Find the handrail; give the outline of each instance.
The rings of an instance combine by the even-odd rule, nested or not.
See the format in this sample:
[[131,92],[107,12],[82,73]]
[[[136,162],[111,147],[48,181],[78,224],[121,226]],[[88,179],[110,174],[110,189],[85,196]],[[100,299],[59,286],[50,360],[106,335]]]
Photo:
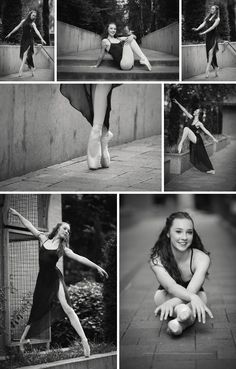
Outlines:
[[54,60],[49,54],[42,44],[38,44],[36,45],[42,47],[40,48],[44,50],[44,51],[47,55],[52,61],[54,64]]
[[236,54],[236,50],[228,40],[226,41],[224,41],[223,44],[224,48],[222,52],[222,53],[226,50],[227,46],[230,46],[235,52]]

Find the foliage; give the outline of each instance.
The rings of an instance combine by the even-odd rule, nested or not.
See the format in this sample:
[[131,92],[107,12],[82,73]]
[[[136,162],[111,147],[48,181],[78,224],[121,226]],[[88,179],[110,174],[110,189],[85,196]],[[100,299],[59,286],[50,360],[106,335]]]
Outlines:
[[221,2],[219,3],[220,17],[220,23],[218,27],[218,29],[219,37],[224,40],[230,40],[230,30],[229,21],[228,10],[226,5],[225,2]]
[[[2,37],[3,41],[4,39],[7,35],[9,33],[19,24],[22,18],[22,7],[21,0],[8,0],[3,3],[2,8],[2,22],[3,30]],[[11,42],[15,43],[19,43],[20,42],[21,34],[20,32],[15,32],[11,37]]]
[[[96,263],[100,265],[103,263],[103,259],[102,248],[111,231],[116,231],[116,195],[95,195],[62,195],[62,206],[63,220],[68,222],[71,226],[71,230],[70,247],[77,253],[87,257]],[[65,279],[68,284],[73,284],[83,279],[84,271],[89,269],[81,264],[78,268],[78,263],[69,258],[65,258]],[[94,274],[94,271],[90,269],[90,273]],[[97,278],[97,273],[95,275]]]
[[103,296],[105,309],[103,326],[104,326],[105,342],[111,342],[116,345],[117,337],[117,244],[116,233],[113,233],[109,240],[106,244],[104,248],[104,254],[106,259],[105,268],[109,276],[109,278],[104,281],[104,292]]
[[236,41],[236,19],[235,4],[235,0],[228,0],[228,3],[227,7],[229,20],[230,30],[230,37],[231,41]]
[[[86,281],[79,282],[75,285],[69,287],[68,290],[73,308],[80,320],[83,328],[87,337],[92,340],[103,341],[103,322],[104,308],[102,290],[103,287],[101,283]],[[73,328],[69,322],[66,316],[63,321],[55,322],[52,326],[52,345],[56,344],[65,347],[78,338],[78,337]]]
[[[222,111],[223,101],[228,95],[236,93],[236,86],[232,84],[233,85],[201,84],[193,85],[185,84],[183,85],[165,85],[165,127],[167,143],[166,148],[171,151],[175,151],[180,135],[181,128],[183,127],[186,118],[181,111],[171,100],[175,97],[191,114],[193,111],[193,103],[197,94],[200,106],[203,110],[203,115],[202,119],[205,126],[212,134],[221,134],[222,130]],[[174,150],[170,150],[172,146]]]

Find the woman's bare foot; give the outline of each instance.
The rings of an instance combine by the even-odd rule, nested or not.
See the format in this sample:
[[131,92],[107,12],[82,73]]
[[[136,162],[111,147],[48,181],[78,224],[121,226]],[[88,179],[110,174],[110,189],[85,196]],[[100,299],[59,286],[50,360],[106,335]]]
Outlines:
[[180,142],[178,146],[178,150],[177,148],[179,155],[181,153],[183,144]]
[[150,63],[147,58],[148,57],[143,57],[145,58],[140,59],[140,64],[145,65],[148,69],[150,72],[152,69],[151,64]]
[[210,170],[205,173],[209,174],[215,174],[215,170]]
[[215,75],[215,77],[219,77],[218,76],[219,67],[218,67],[214,69]]
[[91,356],[90,355],[90,347],[88,343],[88,341],[85,337],[85,339],[82,339],[82,343],[84,352],[84,356],[87,357]]

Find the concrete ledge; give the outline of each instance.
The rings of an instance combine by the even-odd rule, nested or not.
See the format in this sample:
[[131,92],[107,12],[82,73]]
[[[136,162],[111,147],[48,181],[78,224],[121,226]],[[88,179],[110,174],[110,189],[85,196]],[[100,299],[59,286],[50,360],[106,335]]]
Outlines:
[[179,22],[175,22],[163,28],[149,34],[143,37],[142,40],[141,46],[144,48],[165,52],[171,54],[178,56],[179,54]]
[[[20,45],[0,45],[0,76],[8,75],[16,73],[19,71],[20,63]],[[41,46],[34,46],[34,57],[35,65],[37,69],[53,69],[54,66],[52,61],[42,49],[41,51]],[[54,46],[46,46],[44,47],[52,59],[54,59]]]
[[80,358],[70,359],[58,361],[36,365],[21,367],[18,369],[50,369],[48,368],[66,369],[117,369],[117,353],[115,352],[110,352],[112,353],[105,354],[93,355],[89,358]]
[[[190,78],[197,75],[205,73],[206,61],[206,51],[205,44],[199,44],[195,45],[182,45],[182,76],[183,80]],[[217,54],[218,64],[220,68],[229,67],[236,67],[236,55],[232,51],[231,47],[227,47],[223,53],[224,47],[221,42],[219,45],[219,51]],[[236,48],[236,42],[232,42],[233,47]]]
[[[189,150],[185,152],[180,154],[176,153],[165,153],[165,161],[170,161],[170,164],[169,164],[165,162],[165,183],[167,183],[170,179],[170,175],[172,174],[177,175],[181,174],[192,167],[193,166],[190,161],[190,152]],[[229,138],[227,137],[222,137],[219,141],[218,143],[211,142],[206,144],[205,147],[207,152],[209,156],[213,156],[214,152],[219,151],[225,147],[229,144]],[[169,168],[169,172],[168,174],[168,170]]]
[[57,21],[57,32],[58,38],[57,45],[57,51],[58,55],[61,55],[71,53],[77,53],[82,50],[85,50],[101,48],[101,36],[95,33],[85,30],[81,28],[70,25],[60,21]]

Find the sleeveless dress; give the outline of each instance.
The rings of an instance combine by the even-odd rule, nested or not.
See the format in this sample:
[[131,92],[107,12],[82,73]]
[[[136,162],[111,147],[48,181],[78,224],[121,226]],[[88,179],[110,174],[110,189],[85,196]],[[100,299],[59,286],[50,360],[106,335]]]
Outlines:
[[[192,276],[194,273],[192,269],[193,250],[193,247],[191,250],[190,266],[190,269]],[[179,284],[185,288],[187,288],[188,284],[190,283],[191,279],[187,281],[180,280],[182,281]],[[158,288],[158,290],[164,290],[164,288],[161,284]],[[199,291],[204,291],[204,289],[202,285]]]
[[[216,54],[218,51],[219,50],[218,45],[218,31],[216,26],[213,30],[207,33],[206,34],[206,45],[207,63],[209,60],[209,52],[213,47],[213,55],[211,64],[213,68],[217,68],[218,66]],[[211,27],[214,23],[216,19],[215,15],[211,20],[207,19],[206,22],[206,27],[207,29]]]
[[23,59],[23,56],[24,52],[28,50],[27,55],[26,64],[27,64],[29,68],[34,68],[33,56],[34,52],[34,47],[33,49],[34,42],[33,35],[34,31],[31,23],[25,22],[23,24],[23,30],[20,47],[20,58]]
[[[92,84],[60,84],[60,91],[64,97],[68,99],[70,103],[76,110],[80,111],[90,124],[93,125],[93,121],[94,113],[93,109],[92,90]],[[109,131],[109,125],[111,106],[111,102],[112,92],[114,88],[120,86],[120,84],[113,84],[109,93],[107,97],[107,107],[106,114],[104,120],[104,125]]]
[[59,258],[57,250],[50,250],[45,248],[44,244],[47,243],[48,239],[40,246],[39,257],[39,271],[33,296],[33,302],[28,322],[27,324],[31,326],[27,334],[26,338],[38,338],[54,321],[59,320],[66,316],[60,304],[57,304],[58,297],[57,296],[59,288],[59,283],[61,282],[63,286],[67,302],[71,306],[69,295],[61,271],[55,266]]
[[194,125],[190,124],[188,126],[195,135],[196,137],[196,143],[194,143],[190,141],[190,162],[199,170],[203,172],[206,172],[214,169],[210,160],[207,152],[202,138],[200,132],[199,128],[198,128]]
[[124,41],[120,41],[119,43],[111,43],[109,39],[108,41],[110,42],[110,47],[109,51],[107,51],[112,57],[117,66],[120,68],[120,64],[122,57],[123,51]]

